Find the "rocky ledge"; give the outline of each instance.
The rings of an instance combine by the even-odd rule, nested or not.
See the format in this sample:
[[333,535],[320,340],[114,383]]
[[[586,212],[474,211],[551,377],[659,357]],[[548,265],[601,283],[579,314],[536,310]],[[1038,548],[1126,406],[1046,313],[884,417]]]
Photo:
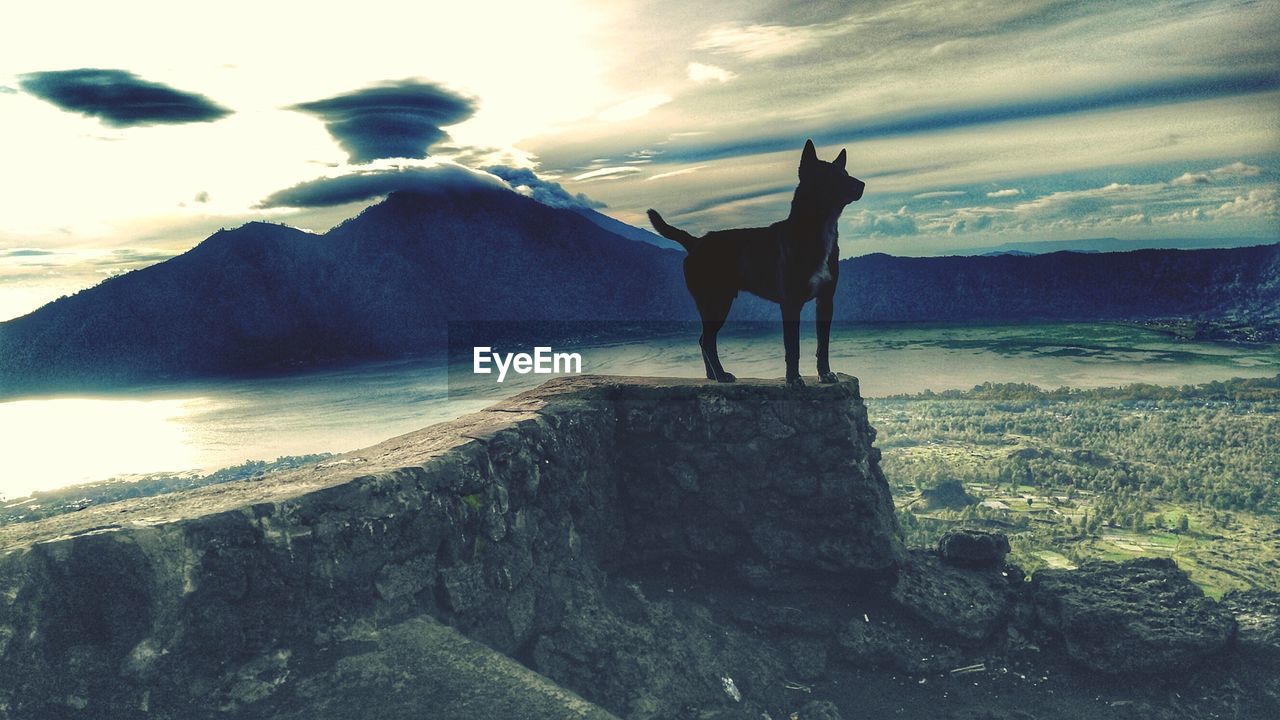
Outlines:
[[[1241,594],[1220,605],[1204,598],[1172,564],[1144,562],[1038,574],[1033,583],[1004,561],[1006,538],[975,530],[946,537],[938,552],[901,547],[891,499],[856,379],[795,392],[768,380],[719,385],[695,381],[583,377],[553,381],[487,410],[305,468],[269,477],[86,509],[80,513],[0,529],[0,717],[457,718],[713,718],[962,717],[1095,717],[1102,710],[1174,717],[1276,711],[1276,598]],[[1238,616],[1249,629],[1248,644],[1236,641]]]

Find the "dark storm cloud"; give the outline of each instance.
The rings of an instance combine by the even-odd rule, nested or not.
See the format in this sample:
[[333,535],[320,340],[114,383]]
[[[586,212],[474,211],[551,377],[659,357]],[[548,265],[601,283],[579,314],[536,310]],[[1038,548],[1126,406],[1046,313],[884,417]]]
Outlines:
[[261,208],[282,207],[328,207],[380,197],[396,191],[425,192],[482,187],[507,188],[502,181],[493,176],[453,165],[446,165],[429,168],[406,168],[360,172],[332,178],[321,178],[309,181],[275,192],[258,204]]
[[549,206],[559,208],[569,208],[596,209],[605,208],[605,204],[591,199],[583,193],[571,194],[558,183],[540,178],[530,170],[503,166],[493,166],[484,169],[488,172],[504,180],[518,191],[523,192],[520,188],[527,188],[527,193],[532,199]]
[[474,100],[434,83],[406,80],[367,88],[321,100],[293,105],[289,109],[318,115],[326,124],[326,128],[348,154],[352,162],[367,162],[382,158],[425,158],[429,147],[447,136],[442,126],[452,125],[471,117],[477,108]]
[[166,85],[145,80],[125,70],[84,68],[73,70],[37,72],[21,75],[19,84],[23,90],[64,110],[97,118],[109,126],[124,127],[213,121],[229,115],[231,111],[218,105],[205,96],[175,89]]
[[808,136],[819,146],[1017,121],[1049,118],[1087,112],[1153,106],[1274,91],[1280,88],[1280,76],[1266,72],[1247,72],[1133,84],[1041,99],[953,109],[938,112],[899,116],[889,119],[841,123],[800,134],[778,135],[685,147],[671,147],[662,158],[662,162],[695,162],[788,150],[800,146]]

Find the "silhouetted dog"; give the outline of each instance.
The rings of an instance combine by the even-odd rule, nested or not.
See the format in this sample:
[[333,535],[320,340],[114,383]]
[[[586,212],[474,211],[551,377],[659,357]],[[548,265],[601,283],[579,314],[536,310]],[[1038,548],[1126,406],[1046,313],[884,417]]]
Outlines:
[[689,251],[683,267],[687,286],[697,306],[702,322],[701,346],[707,378],[730,383],[736,378],[724,370],[718,356],[716,338],[739,291],[745,290],[782,306],[787,385],[803,387],[799,371],[799,317],[804,303],[816,298],[817,368],[821,383],[837,382],[829,364],[828,347],[839,268],[837,221],[846,205],[861,198],[866,184],[845,172],[846,153],[843,149],[832,163],[818,160],[812,140],[805,143],[799,167],[799,181],[788,218],[767,227],[713,231],[699,238],[666,223],[653,208],[647,211],[654,228],[663,236],[680,243]]

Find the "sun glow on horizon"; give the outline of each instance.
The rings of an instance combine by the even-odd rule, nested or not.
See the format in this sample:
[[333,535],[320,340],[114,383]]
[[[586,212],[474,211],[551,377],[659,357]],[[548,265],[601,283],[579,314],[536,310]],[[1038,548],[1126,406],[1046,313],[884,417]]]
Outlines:
[[193,398],[134,400],[91,398],[56,398],[36,400],[18,400],[0,403],[0,427],[4,428],[0,443],[0,452],[5,458],[6,476],[0,479],[0,497],[12,499],[36,491],[130,474],[152,472],[159,466],[177,472],[195,469],[197,455],[180,420],[190,412]]

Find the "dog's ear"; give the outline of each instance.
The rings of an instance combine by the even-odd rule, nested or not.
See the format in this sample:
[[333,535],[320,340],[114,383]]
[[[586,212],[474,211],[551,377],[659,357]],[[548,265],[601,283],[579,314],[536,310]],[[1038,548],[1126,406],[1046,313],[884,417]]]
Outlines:
[[836,167],[840,169],[844,169],[846,164],[847,157],[846,150],[842,149],[836,158],[834,159],[833,164]]
[[811,164],[817,161],[816,150],[811,139],[806,141],[802,154],[801,163],[801,167]]

